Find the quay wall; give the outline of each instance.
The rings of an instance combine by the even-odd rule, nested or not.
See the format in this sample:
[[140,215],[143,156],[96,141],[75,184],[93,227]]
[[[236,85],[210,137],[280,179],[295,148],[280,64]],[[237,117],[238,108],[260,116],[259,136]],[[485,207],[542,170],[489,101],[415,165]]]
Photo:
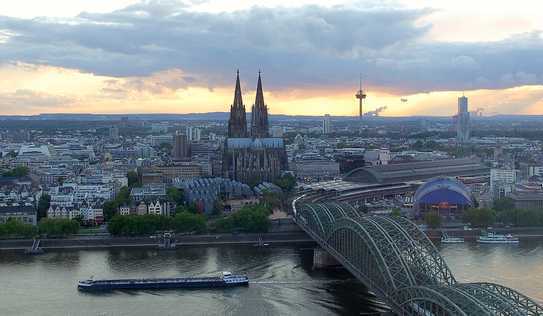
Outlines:
[[[189,246],[209,246],[232,245],[259,245],[263,244],[278,245],[296,244],[305,245],[303,244],[311,245],[316,244],[303,232],[277,232],[275,233],[249,234],[228,234],[198,235],[176,236],[176,242],[178,247]],[[40,247],[44,249],[81,249],[104,248],[119,248],[142,247],[154,248],[158,247],[158,239],[152,236],[132,237],[90,236],[80,236],[76,237],[57,239],[42,239]],[[9,239],[7,240],[0,240],[0,250],[25,250],[31,248],[33,240],[29,239]]]

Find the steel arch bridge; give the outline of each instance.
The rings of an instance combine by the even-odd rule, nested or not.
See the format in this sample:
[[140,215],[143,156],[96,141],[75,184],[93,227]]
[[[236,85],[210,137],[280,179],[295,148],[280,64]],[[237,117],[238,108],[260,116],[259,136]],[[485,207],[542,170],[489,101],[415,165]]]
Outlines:
[[514,290],[497,284],[487,283],[458,283],[446,263],[430,240],[413,222],[401,217],[362,215],[349,204],[331,203],[300,203],[295,199],[293,205],[296,223],[321,246],[355,276],[391,307],[394,312],[401,315],[543,315],[543,307],[530,298]]

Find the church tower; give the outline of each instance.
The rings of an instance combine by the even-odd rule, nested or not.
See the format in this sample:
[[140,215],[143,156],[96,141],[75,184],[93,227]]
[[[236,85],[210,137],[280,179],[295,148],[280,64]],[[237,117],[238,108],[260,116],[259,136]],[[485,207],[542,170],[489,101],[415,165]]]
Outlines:
[[269,137],[268,109],[264,102],[264,99],[262,85],[260,72],[259,71],[258,79],[256,95],[255,103],[252,108],[251,127],[251,137],[256,138],[265,138]]
[[228,122],[228,138],[243,138],[247,137],[247,127],[245,106],[243,104],[240,84],[239,73],[239,69],[237,72],[236,84],[233,104],[231,105],[229,121]]

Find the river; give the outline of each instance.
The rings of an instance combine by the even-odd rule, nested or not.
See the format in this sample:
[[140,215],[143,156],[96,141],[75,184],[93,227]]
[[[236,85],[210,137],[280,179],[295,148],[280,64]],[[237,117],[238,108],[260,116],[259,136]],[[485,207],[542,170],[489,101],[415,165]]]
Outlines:
[[[143,249],[121,249],[54,251],[38,256],[29,256],[13,252],[0,252],[0,315],[224,315],[325,315],[370,314],[384,310],[380,303],[359,283],[344,271],[312,271],[311,266],[311,251],[290,247],[237,247],[205,247],[181,248],[175,251],[163,251]],[[543,242],[523,243],[517,246],[501,245],[454,244],[442,246],[440,250],[459,281],[488,281],[500,283],[518,289],[539,301],[543,301]],[[94,276],[100,278],[161,277],[195,275],[214,275],[224,270],[247,273],[252,281],[250,287],[208,290],[120,291],[102,294],[81,293],[76,290],[76,281]]]

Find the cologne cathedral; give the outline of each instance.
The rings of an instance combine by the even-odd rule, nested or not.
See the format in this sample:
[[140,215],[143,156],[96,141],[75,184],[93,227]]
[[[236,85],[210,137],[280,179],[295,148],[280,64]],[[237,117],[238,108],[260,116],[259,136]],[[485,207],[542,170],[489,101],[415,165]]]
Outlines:
[[243,103],[238,70],[233,104],[230,109],[230,115],[228,123],[228,137],[224,144],[223,167],[226,177],[251,185],[255,185],[265,182],[271,182],[287,169],[287,159],[283,138],[272,138],[269,134],[268,108],[264,101],[261,77],[259,71],[255,102],[252,107],[251,114],[250,130],[248,132],[245,107]]

